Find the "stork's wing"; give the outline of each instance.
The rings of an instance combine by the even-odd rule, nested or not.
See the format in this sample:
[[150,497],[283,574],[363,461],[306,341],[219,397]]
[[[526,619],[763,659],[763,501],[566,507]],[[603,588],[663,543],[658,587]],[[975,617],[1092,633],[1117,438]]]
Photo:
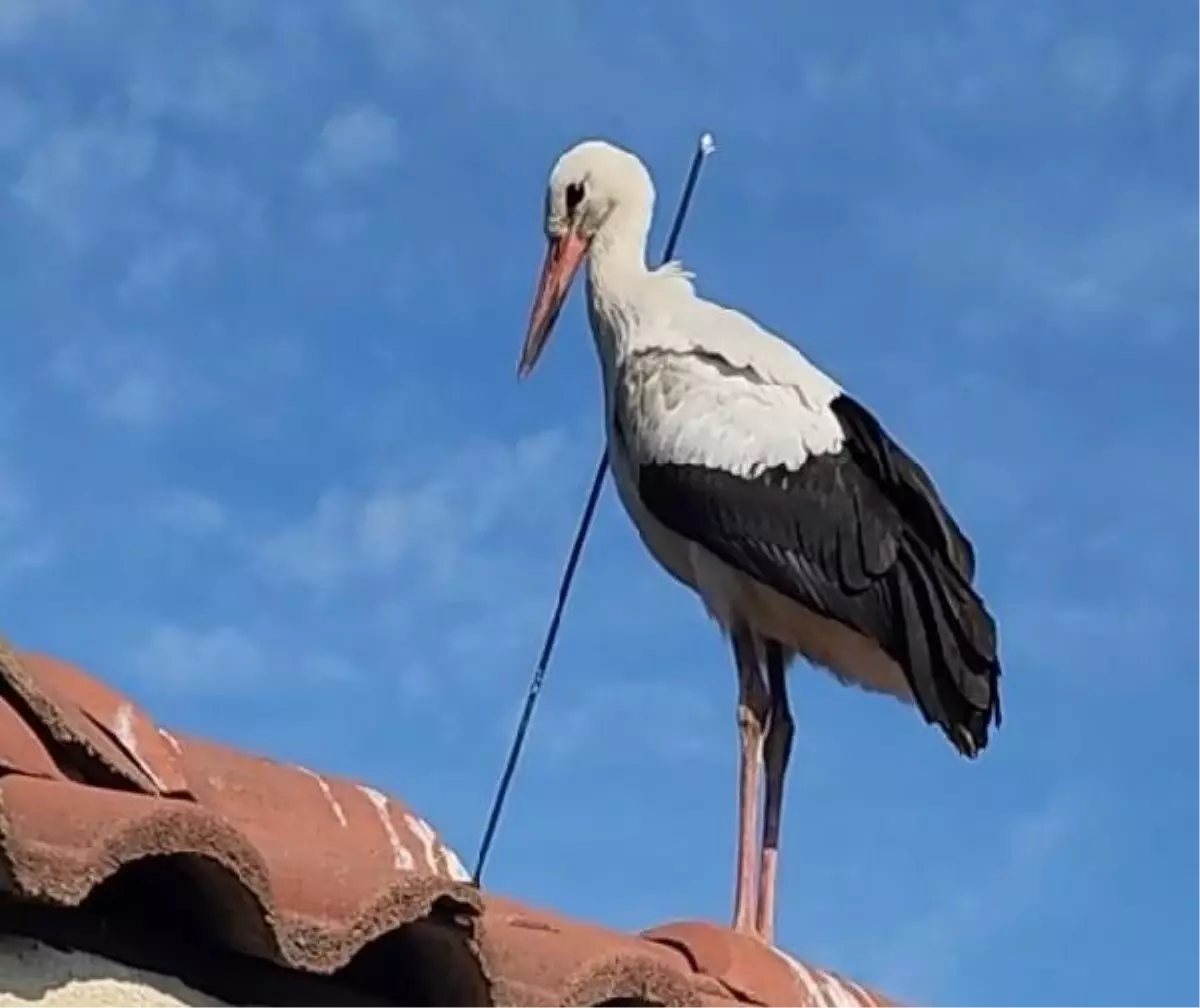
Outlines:
[[[747,475],[694,459],[698,453],[683,426],[662,415],[657,421],[654,452],[631,451],[641,503],[667,528],[701,546],[733,568],[873,640],[902,667],[924,716],[940,724],[957,747],[972,755],[986,744],[988,727],[996,708],[998,665],[994,622],[970,586],[971,548],[932,491],[927,477],[882,432],[861,407],[847,403],[840,408],[847,418],[847,443],[838,451],[808,452],[804,462],[793,467],[779,465]],[[722,423],[736,428],[739,414],[732,408],[722,411]],[[746,443],[743,432],[730,428],[726,441]]]
[[901,623],[896,619],[886,577],[896,565],[903,532],[892,511],[846,453],[812,458],[796,471],[776,467],[749,478],[697,464],[642,463],[637,470],[638,492],[643,504],[657,520],[682,537],[701,546],[738,571],[825,616],[836,619],[879,644],[898,661],[903,657],[904,643]]
[[975,559],[973,547],[943,503],[924,469],[893,440],[869,411],[856,401],[843,393],[831,401],[830,408],[837,417],[845,433],[847,451],[865,475],[872,480],[907,526],[923,540],[928,547],[941,555],[969,584],[975,577]]

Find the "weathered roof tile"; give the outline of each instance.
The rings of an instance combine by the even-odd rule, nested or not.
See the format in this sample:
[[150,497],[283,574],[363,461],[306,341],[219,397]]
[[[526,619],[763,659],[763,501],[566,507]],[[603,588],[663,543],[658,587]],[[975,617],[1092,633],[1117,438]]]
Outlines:
[[164,799],[75,783],[9,775],[0,780],[0,840],[10,876],[6,881],[13,895],[74,907],[125,866],[150,855],[200,854],[225,868],[262,903],[270,899],[267,873],[259,851],[231,826],[193,803],[176,799]]
[[718,981],[728,993],[741,1001],[765,1005],[784,1004],[803,1006],[839,1005],[884,1006],[892,1003],[834,974],[803,964],[782,952],[753,939],[701,921],[678,921],[641,932],[644,938],[673,949],[683,955],[697,972]]
[[21,663],[26,671],[36,679],[39,689],[56,699],[62,710],[80,714],[105,735],[121,754],[112,764],[120,771],[127,769],[125,761],[133,764],[138,772],[127,774],[136,784],[139,772],[149,784],[148,792],[174,796],[187,796],[187,786],[175,752],[164,740],[151,718],[138,706],[100,680],[86,674],[72,665],[48,655],[31,654],[21,656]]
[[65,775],[101,785],[125,786],[146,793],[161,793],[155,781],[123,747],[113,734],[86,714],[82,704],[103,708],[102,697],[110,691],[104,685],[61,662],[32,654],[27,661],[18,658],[4,642],[0,640],[0,675],[10,704],[25,708],[55,746],[48,752]]
[[52,778],[60,777],[61,773],[29,722],[9,703],[0,703],[0,773],[16,773],[32,776]]
[[678,1005],[884,1005],[890,1003],[831,973],[807,967],[760,943],[707,923],[679,922],[631,936],[475,890],[458,858],[423,819],[397,799],[359,782],[261,757],[162,729],[132,701],[65,662],[42,655],[17,655],[0,641],[0,903],[73,908],[82,915],[94,904],[149,914],[157,927],[170,928],[185,920],[217,946],[309,974],[330,974],[369,1003],[597,1005],[607,1003]]

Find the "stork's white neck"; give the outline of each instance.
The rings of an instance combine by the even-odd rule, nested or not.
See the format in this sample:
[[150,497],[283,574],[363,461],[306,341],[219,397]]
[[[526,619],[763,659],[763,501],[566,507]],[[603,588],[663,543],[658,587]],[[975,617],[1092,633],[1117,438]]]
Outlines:
[[646,259],[647,238],[650,224],[650,211],[648,207],[629,205],[616,207],[597,231],[591,244],[588,260],[589,280],[598,287],[625,286],[648,273]]
[[649,274],[645,260],[650,217],[649,209],[631,206],[617,206],[596,233],[589,250],[587,266],[588,305],[590,325],[603,373],[606,396],[611,392],[617,361],[627,351],[629,340],[638,322],[640,296]]
[[618,205],[595,234],[588,253],[587,274],[589,321],[601,366],[608,409],[612,408],[614,387],[621,363],[629,354],[648,347],[673,345],[675,328],[669,320],[679,305],[679,297],[691,297],[695,294],[688,276],[676,267],[651,269],[646,264],[647,244],[654,198],[651,193]]

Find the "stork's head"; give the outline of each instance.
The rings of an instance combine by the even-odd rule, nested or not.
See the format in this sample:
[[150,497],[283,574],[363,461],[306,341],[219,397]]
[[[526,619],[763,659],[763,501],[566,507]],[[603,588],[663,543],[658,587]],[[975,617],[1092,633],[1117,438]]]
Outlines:
[[627,228],[640,231],[639,238],[644,238],[655,196],[649,173],[638,157],[605,141],[591,140],[576,144],[559,158],[551,172],[546,198],[545,219],[547,250],[537,289],[529,325],[517,372],[522,379],[532,371],[547,341],[582,260],[595,244]]

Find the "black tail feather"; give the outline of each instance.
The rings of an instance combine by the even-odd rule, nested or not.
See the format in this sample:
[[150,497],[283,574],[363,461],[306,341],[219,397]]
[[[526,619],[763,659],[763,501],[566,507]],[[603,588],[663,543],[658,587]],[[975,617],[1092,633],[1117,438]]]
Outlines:
[[917,704],[928,722],[938,724],[958,750],[968,757],[976,757],[988,744],[991,725],[999,726],[999,679],[1000,675],[995,624],[980,598],[955,570],[932,554],[919,539],[911,538],[902,543],[894,572],[894,593],[904,637],[901,661]]

